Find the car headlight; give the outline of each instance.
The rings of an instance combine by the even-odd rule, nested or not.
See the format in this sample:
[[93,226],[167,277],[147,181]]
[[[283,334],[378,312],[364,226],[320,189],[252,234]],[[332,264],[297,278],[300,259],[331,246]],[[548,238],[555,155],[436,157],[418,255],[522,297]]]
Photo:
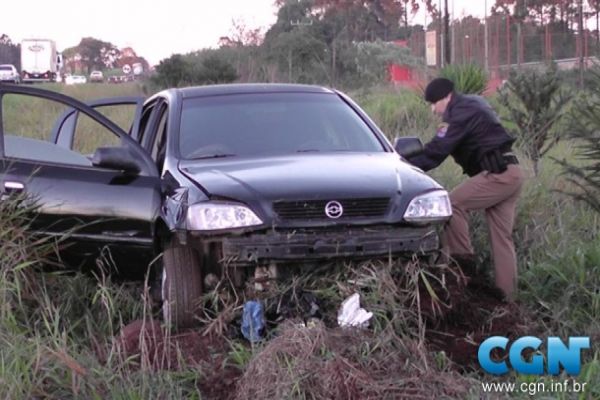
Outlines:
[[452,210],[450,201],[448,194],[445,190],[436,190],[414,197],[408,206],[404,216],[404,220],[414,223],[428,223],[448,220],[452,214]]
[[205,202],[192,205],[188,208],[187,217],[187,225],[189,230],[198,230],[203,231],[228,229],[253,226],[263,224],[262,220],[251,210],[242,204]]

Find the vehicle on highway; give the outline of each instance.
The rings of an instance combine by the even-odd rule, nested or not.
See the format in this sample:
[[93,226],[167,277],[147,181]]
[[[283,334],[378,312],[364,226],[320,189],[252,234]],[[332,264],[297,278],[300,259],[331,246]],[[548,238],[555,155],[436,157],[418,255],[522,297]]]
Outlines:
[[[67,231],[73,246],[66,246],[64,260],[79,260],[107,250],[122,274],[146,273],[150,260],[162,253],[160,262],[151,263],[152,280],[161,298],[163,318],[177,328],[194,325],[197,305],[207,276],[228,274],[236,283],[262,269],[274,272],[281,268],[338,259],[349,260],[396,257],[434,257],[439,249],[438,229],[452,216],[447,192],[434,180],[399,156],[407,146],[417,150],[422,144],[413,138],[399,138],[395,148],[361,108],[340,91],[314,86],[283,84],[231,84],[162,90],[145,100],[128,98],[102,99],[87,105],[62,94],[31,87],[0,85],[2,108],[0,124],[0,173],[4,197],[25,192],[37,200],[39,208],[33,227],[43,234],[61,236]],[[3,102],[10,96],[39,98],[65,105],[65,110],[56,120],[52,132],[33,132],[26,138],[3,130],[10,110]],[[100,107],[134,105],[133,123],[124,130],[100,112]],[[102,135],[90,128],[89,119],[112,139],[101,144]]]
[[21,80],[26,83],[41,82],[55,82],[59,78],[62,65],[62,55],[56,49],[56,44],[54,40],[48,39],[37,39],[26,39],[22,40],[20,45],[21,53]]
[[102,71],[95,70],[90,73],[90,77],[89,81],[92,83],[102,83],[104,80],[104,76],[102,72]]
[[20,75],[18,71],[14,65],[10,64],[0,64],[0,82],[8,82],[18,84],[20,81]]
[[65,84],[70,85],[83,84],[87,83],[87,79],[85,76],[81,75],[67,75],[65,78]]

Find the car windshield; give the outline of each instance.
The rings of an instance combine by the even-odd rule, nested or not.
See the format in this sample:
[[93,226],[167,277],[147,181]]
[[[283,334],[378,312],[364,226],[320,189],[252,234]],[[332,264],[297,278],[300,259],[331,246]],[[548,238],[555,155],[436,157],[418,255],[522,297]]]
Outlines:
[[255,93],[194,98],[184,99],[181,121],[179,146],[182,158],[187,159],[258,155],[269,154],[273,155],[306,152],[382,152],[386,150],[368,126],[355,111],[335,94],[315,93]]
[[10,66],[4,66],[0,65],[0,71],[12,71],[12,67]]

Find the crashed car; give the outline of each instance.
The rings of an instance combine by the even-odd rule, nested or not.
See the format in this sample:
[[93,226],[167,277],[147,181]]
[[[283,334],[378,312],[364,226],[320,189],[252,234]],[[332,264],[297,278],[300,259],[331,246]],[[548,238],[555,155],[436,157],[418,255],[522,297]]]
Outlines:
[[[65,257],[76,253],[75,261],[97,253],[99,249],[110,254],[120,272],[127,274],[152,268],[161,295],[163,317],[176,328],[194,325],[197,302],[208,275],[250,276],[258,268],[272,271],[293,265],[340,259],[347,260],[436,254],[439,248],[438,229],[452,214],[447,193],[437,182],[406,162],[398,152],[419,150],[421,143],[410,138],[400,138],[395,149],[382,132],[351,99],[339,91],[314,86],[283,84],[232,84],[163,90],[147,99],[104,99],[87,105],[65,95],[31,87],[0,85],[2,108],[0,125],[3,199],[14,193],[26,193],[36,199],[39,206],[34,228],[45,235],[67,236],[75,245],[65,247]],[[6,130],[8,114],[5,104],[10,95],[39,98],[63,104],[65,108],[55,122],[51,131],[23,137]],[[133,124],[124,129],[100,112],[99,107],[134,104]],[[108,132],[115,141],[85,149],[80,143],[96,143],[100,135],[79,128],[84,116]],[[149,262],[161,253],[160,262]]]

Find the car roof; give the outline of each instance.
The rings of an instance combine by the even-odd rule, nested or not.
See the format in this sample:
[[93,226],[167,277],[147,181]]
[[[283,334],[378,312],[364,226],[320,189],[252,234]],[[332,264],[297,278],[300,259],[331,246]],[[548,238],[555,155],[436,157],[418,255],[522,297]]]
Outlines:
[[170,89],[168,91],[176,91],[180,93],[183,98],[188,98],[209,96],[233,94],[271,93],[323,93],[332,94],[336,92],[324,87],[312,85],[292,84],[256,83],[247,83],[245,84],[229,84],[211,85]]

